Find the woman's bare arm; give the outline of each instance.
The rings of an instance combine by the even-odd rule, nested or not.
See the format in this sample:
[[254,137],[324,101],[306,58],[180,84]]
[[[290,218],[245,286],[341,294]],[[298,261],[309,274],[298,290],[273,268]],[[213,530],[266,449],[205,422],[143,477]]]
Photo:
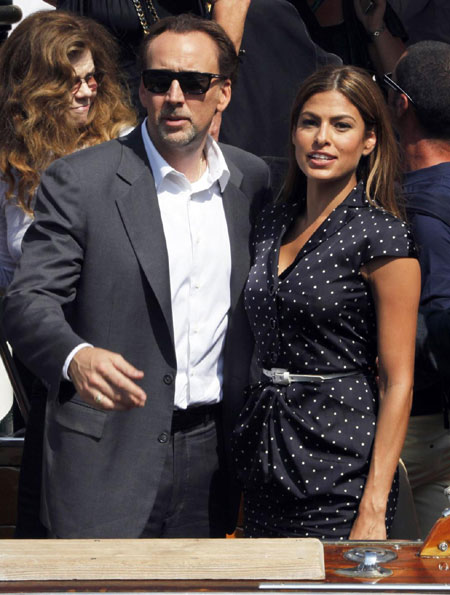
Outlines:
[[377,421],[375,437],[369,473],[357,516],[350,534],[350,539],[386,539],[385,517],[387,501],[405,437],[412,399],[415,340],[418,308],[420,293],[420,271],[418,261],[410,258],[379,258],[365,266],[363,273],[370,283],[376,306],[378,350],[380,406]]
[[215,0],[213,3],[212,16],[214,20],[220,24],[232,40],[238,53],[240,47],[244,30],[245,21],[251,0]]

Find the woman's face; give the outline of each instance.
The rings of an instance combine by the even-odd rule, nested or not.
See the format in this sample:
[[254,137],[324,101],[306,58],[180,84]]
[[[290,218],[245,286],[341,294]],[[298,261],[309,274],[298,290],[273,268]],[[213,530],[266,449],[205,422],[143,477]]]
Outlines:
[[309,181],[327,182],[348,180],[349,184],[356,184],[356,170],[362,156],[367,155],[373,150],[376,144],[376,137],[374,131],[367,131],[363,120],[357,108],[340,92],[334,90],[315,94],[306,101],[300,112],[297,123],[292,133],[292,141],[294,145],[297,164]]
[[69,114],[71,119],[76,127],[81,127],[87,124],[89,112],[97,94],[97,84],[95,80],[91,75],[95,73],[95,67],[90,50],[85,50],[69,60],[74,70],[74,80],[77,81],[72,90],[72,97],[69,109]]

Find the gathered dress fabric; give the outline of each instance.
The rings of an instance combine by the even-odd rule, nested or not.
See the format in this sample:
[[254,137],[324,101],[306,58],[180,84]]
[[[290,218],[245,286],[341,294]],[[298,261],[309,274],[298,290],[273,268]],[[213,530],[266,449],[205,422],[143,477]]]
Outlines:
[[[361,267],[377,257],[415,257],[415,247],[407,226],[388,212],[370,205],[360,182],[313,234],[287,269],[278,275],[279,250],[284,235],[304,207],[302,202],[280,203],[263,211],[256,225],[253,244],[254,258],[245,293],[246,307],[255,338],[258,363],[264,369],[281,368],[292,374],[325,375],[334,374],[337,378],[279,385],[266,378],[248,388],[244,407],[234,433],[234,453],[237,472],[244,489],[244,530],[247,537],[307,536],[325,539],[347,539],[355,520],[369,470],[378,410],[378,392],[376,380],[377,335],[375,306],[368,283],[361,274]],[[387,507],[386,522],[388,529],[393,521],[398,490],[396,477],[393,483]]]

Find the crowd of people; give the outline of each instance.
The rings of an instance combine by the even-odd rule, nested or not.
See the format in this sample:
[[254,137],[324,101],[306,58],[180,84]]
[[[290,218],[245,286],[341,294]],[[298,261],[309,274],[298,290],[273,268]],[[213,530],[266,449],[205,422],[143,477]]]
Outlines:
[[2,323],[31,404],[20,477],[16,536],[24,538],[222,537],[234,531],[242,496],[244,536],[371,540],[388,538],[397,509],[400,456],[408,471],[422,538],[446,506],[445,488],[450,482],[447,381],[450,344],[450,272],[446,253],[450,246],[450,47],[438,37],[409,44],[405,2],[335,0],[97,1],[49,1],[56,10],[36,12],[22,21],[0,48],[0,285],[2,292]]

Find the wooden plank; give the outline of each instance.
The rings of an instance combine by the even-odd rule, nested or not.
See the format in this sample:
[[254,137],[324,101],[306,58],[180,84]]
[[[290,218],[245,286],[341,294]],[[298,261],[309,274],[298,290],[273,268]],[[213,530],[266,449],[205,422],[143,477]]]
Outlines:
[[0,581],[147,580],[320,580],[325,579],[323,547],[320,541],[315,539],[246,539],[242,540],[224,539],[209,540],[205,539],[144,539],[142,540],[5,540],[0,543]]

